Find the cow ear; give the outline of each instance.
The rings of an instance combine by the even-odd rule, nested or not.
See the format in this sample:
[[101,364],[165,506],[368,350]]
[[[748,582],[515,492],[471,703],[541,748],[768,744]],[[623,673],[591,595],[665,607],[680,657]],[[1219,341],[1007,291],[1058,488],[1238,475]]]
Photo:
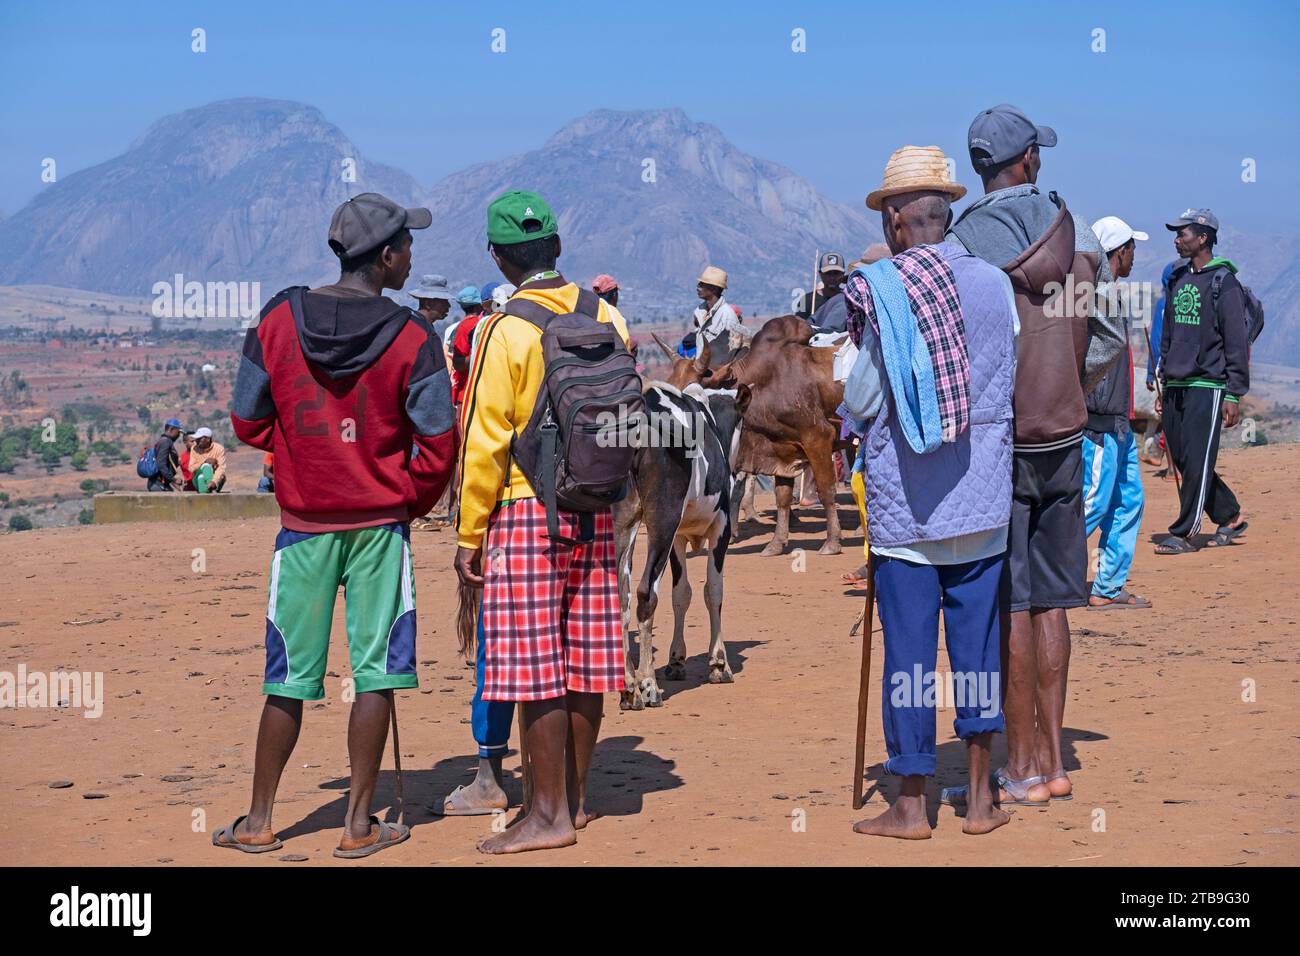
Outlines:
[[653,339],[670,362],[675,362],[678,357],[659,337],[654,331],[651,335]]
[[[711,354],[711,347],[708,340],[704,339],[697,351],[695,362],[696,368],[701,371],[708,371]],[[703,339],[703,335],[699,338]]]
[[738,413],[743,415],[750,403],[752,396],[751,390],[749,386],[744,384],[739,384],[736,389],[737,393],[736,398],[736,408]]

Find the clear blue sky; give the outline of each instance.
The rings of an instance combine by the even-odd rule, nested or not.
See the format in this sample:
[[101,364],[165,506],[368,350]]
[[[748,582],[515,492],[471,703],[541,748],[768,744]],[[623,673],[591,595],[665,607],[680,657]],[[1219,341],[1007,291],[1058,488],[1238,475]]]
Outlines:
[[[978,186],[964,159],[964,131],[978,109],[1008,100],[1059,132],[1060,146],[1045,152],[1041,184],[1059,191],[1090,216],[1119,213],[1142,229],[1190,204],[1212,206],[1228,226],[1293,233],[1300,189],[1300,4],[1292,2],[1058,2],[749,3],[403,2],[106,2],[49,2],[0,5],[0,209],[12,213],[41,190],[41,159],[54,156],[61,176],[113,157],[159,116],[221,98],[251,95],[301,100],[316,105],[371,157],[404,168],[425,184],[461,167],[533,148],[565,122],[593,108],[681,107],[694,118],[716,124],[739,148],[796,169],[832,198],[857,203],[875,185],[888,154],[902,143],[937,144],[958,157],[960,179]],[[191,53],[190,30],[206,28],[208,53]],[[491,30],[505,29],[507,53],[491,53]],[[807,53],[791,52],[791,30],[806,30]],[[1241,182],[1241,161],[1257,162],[1258,182]],[[1091,52],[1093,28],[1106,30],[1106,53]]]

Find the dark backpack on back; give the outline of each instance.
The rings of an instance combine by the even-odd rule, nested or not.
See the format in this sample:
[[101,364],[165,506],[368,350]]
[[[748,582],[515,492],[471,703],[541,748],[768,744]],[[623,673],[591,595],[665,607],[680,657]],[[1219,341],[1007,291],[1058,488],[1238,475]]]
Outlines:
[[[1247,324],[1248,340],[1252,345],[1264,328],[1264,311],[1262,303],[1249,287],[1241,284],[1247,317]],[[1212,280],[1212,302],[1217,314],[1218,302],[1226,275],[1231,271],[1224,267],[1217,270]]]
[[[591,516],[623,498],[637,449],[632,441],[609,441],[626,433],[625,428],[609,429],[610,421],[637,421],[644,413],[642,383],[634,362],[613,324],[597,321],[600,300],[594,292],[581,288],[573,313],[557,313],[525,298],[511,298],[502,310],[540,327],[545,372],[529,422],[512,440],[511,454],[546,507],[548,537],[567,544],[591,541],[595,522]],[[559,510],[579,514],[580,537],[575,540],[559,534]]]

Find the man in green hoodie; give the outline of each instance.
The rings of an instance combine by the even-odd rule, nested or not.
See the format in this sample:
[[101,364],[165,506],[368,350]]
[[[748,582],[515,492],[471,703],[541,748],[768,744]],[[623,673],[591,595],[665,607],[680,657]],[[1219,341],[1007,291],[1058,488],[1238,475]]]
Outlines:
[[1202,514],[1208,514],[1219,527],[1209,543],[1215,547],[1230,544],[1248,528],[1236,497],[1215,470],[1221,425],[1230,429],[1239,422],[1239,399],[1249,390],[1249,338],[1246,299],[1233,262],[1213,255],[1220,221],[1209,209],[1188,209],[1166,226],[1175,233],[1175,250],[1188,261],[1175,270],[1170,280],[1160,336],[1160,364],[1158,372],[1165,386],[1161,418],[1172,462],[1181,476],[1179,516],[1169,528],[1170,536],[1156,547],[1156,554],[1184,554],[1196,550],[1190,539],[1200,531]]

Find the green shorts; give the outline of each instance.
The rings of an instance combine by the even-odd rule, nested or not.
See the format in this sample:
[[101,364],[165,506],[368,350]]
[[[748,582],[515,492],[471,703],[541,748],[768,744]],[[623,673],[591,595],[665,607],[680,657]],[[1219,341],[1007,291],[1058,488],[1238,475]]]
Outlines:
[[397,688],[416,688],[416,612],[408,528],[404,523],[324,533],[305,533],[282,529],[277,537],[271,566],[266,628],[266,666],[263,694],[306,700],[323,699],[331,621],[340,584],[344,588],[348,645],[355,692],[362,693]]

